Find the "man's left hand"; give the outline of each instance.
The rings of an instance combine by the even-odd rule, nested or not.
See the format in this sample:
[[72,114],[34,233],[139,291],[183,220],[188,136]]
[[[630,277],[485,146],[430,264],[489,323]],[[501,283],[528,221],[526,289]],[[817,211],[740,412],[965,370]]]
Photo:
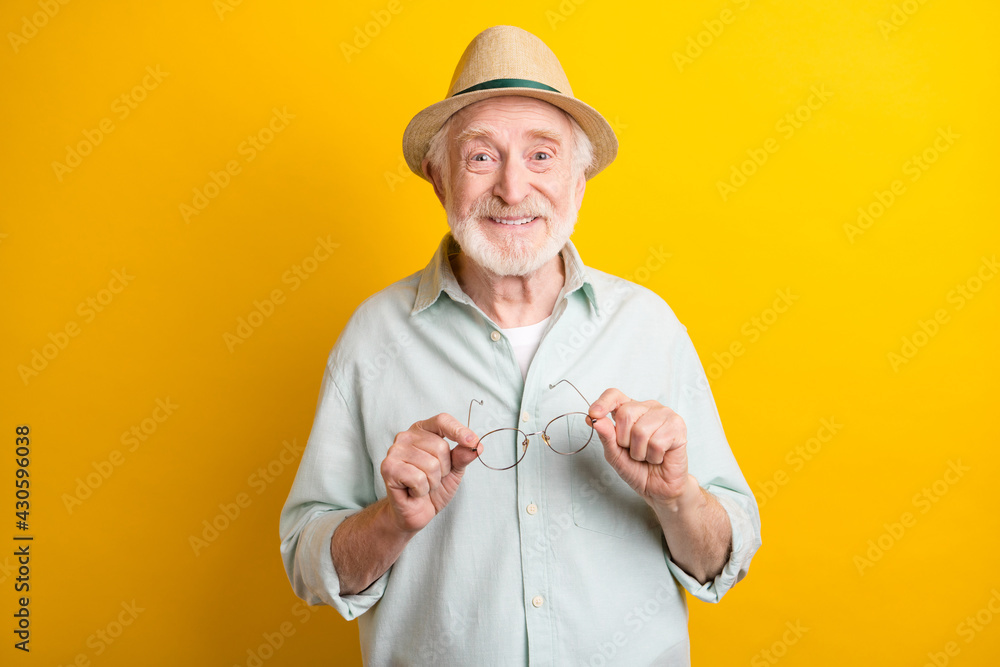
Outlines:
[[[624,481],[650,504],[669,505],[682,495],[688,482],[688,465],[686,451],[686,424],[677,413],[655,401],[634,401],[618,389],[609,388],[591,406],[588,413],[602,442],[607,460]],[[614,420],[603,419],[610,413]]]

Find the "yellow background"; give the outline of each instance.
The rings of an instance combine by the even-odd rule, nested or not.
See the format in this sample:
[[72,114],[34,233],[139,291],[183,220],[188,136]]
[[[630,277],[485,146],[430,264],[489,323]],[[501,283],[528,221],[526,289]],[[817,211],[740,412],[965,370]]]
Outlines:
[[[357,629],[327,608],[298,607],[279,560],[276,521],[295,472],[282,442],[306,443],[326,355],[352,310],[372,292],[425,266],[447,224],[429,186],[402,167],[400,137],[412,114],[443,96],[460,52],[475,34],[491,24],[514,23],[540,36],[560,57],[576,93],[610,119],[622,142],[618,160],[590,184],[574,239],[588,264],[642,282],[663,296],[687,326],[706,367],[731,446],[762,504],[763,543],[748,576],[719,606],[691,604],[691,630],[695,665],[925,665],[994,665],[1000,653],[1000,622],[986,606],[1000,586],[997,443],[999,280],[974,281],[1000,247],[996,178],[1000,8],[994,2],[771,1],[477,3],[416,0],[341,2],[123,2],[10,0],[0,10],[0,198],[1,542],[14,545],[14,425],[31,425],[32,652],[13,650],[13,546],[0,549],[0,664],[247,665],[268,634],[287,632],[265,665],[357,664]],[[225,335],[278,288],[284,298],[243,343],[226,345]],[[240,171],[188,222],[180,211],[232,160]],[[717,186],[770,139],[768,159],[724,200]],[[250,504],[196,554],[190,540],[238,498]],[[903,191],[853,242],[846,229],[898,180]],[[68,174],[52,167],[107,119],[114,126]],[[250,162],[243,142],[268,126],[275,108],[295,115]],[[74,323],[80,328],[27,383],[18,370]],[[293,290],[288,275],[328,237],[337,250]],[[949,129],[956,137],[915,182],[905,166]],[[115,455],[112,474],[70,511],[64,499]],[[923,323],[932,332],[905,365],[891,362]],[[131,622],[110,645],[95,639],[121,616]],[[767,313],[781,289],[798,297],[784,314]],[[143,422],[149,434],[133,451],[120,438]],[[790,136],[778,124],[795,112],[806,118]],[[661,269],[645,270],[654,250],[671,255]],[[959,309],[956,285],[980,288]],[[806,111],[813,86],[831,96]],[[157,398],[178,406],[158,423]],[[992,619],[969,636],[965,618]],[[123,269],[131,277],[124,289],[111,279]],[[801,637],[786,633],[787,623],[809,629]],[[843,425],[830,438],[821,419]],[[122,118],[123,94],[136,106]],[[87,298],[108,302],[90,314]],[[943,308],[945,324],[926,324]],[[799,465],[795,448],[812,447]],[[256,471],[272,465],[269,483]],[[948,462],[967,468],[957,479]],[[725,359],[734,342],[743,354]]]

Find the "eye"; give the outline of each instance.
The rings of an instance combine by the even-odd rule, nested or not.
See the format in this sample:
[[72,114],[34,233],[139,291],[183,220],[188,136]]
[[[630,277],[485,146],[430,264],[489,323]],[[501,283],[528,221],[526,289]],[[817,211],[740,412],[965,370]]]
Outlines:
[[533,159],[540,160],[546,160],[551,158],[552,156],[545,152],[540,151],[533,154]]
[[478,153],[471,156],[472,161],[489,161],[489,156],[484,153]]

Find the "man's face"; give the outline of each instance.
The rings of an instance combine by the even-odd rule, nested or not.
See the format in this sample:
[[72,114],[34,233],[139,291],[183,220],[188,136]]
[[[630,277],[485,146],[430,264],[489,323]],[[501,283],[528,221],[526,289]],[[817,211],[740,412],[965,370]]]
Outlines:
[[487,99],[464,108],[455,115],[448,133],[448,161],[443,167],[448,173],[435,178],[435,189],[444,204],[452,232],[465,254],[479,266],[494,274],[524,276],[534,272],[557,255],[572,233],[585,188],[585,175],[573,173],[573,129],[565,113],[553,105],[531,98],[510,96]]

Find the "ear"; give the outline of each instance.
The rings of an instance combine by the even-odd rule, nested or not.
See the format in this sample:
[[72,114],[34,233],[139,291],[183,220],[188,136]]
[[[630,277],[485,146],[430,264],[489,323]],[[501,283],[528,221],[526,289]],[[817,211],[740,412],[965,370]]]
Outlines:
[[584,172],[578,177],[578,181],[576,185],[575,198],[575,204],[578,212],[582,206],[582,202],[586,187],[586,176]]
[[431,182],[435,193],[443,207],[447,204],[444,191],[443,182],[441,175],[437,170],[433,168],[428,158],[425,157],[421,164],[421,169],[426,179]]

